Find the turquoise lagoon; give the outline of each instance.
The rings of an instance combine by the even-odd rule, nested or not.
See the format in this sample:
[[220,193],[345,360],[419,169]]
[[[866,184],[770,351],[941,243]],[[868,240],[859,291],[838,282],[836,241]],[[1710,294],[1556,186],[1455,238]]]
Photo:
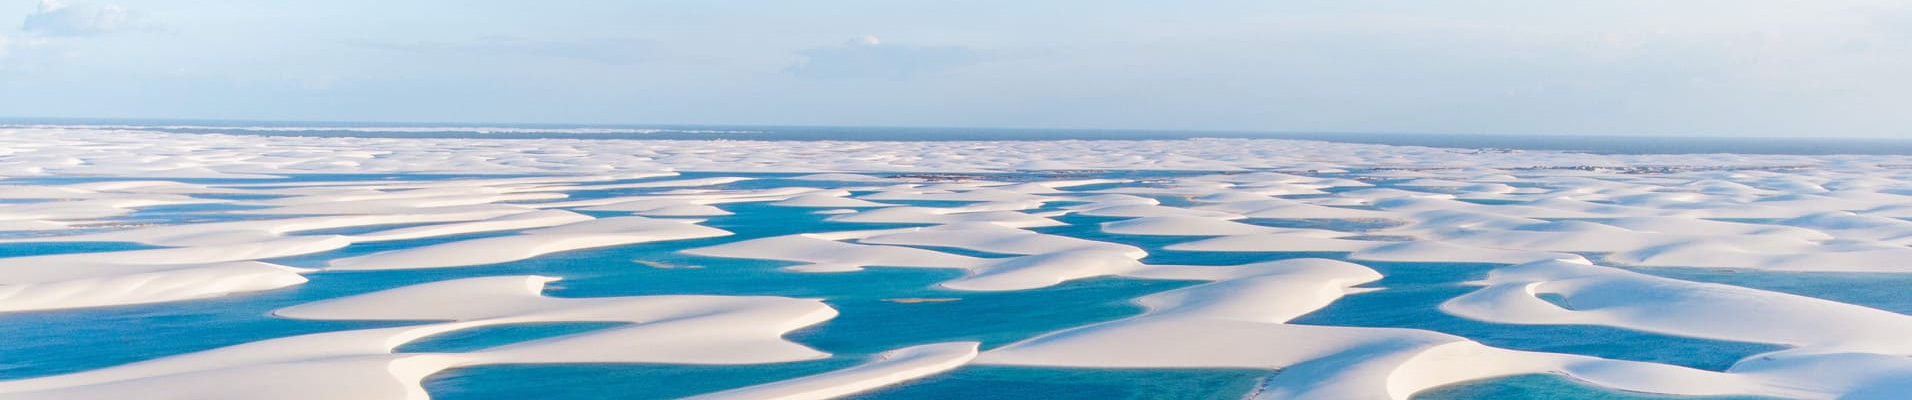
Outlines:
[[[955,270],[876,267],[853,273],[799,273],[780,270],[791,263],[691,256],[681,250],[746,239],[798,233],[911,226],[829,222],[811,209],[738,203],[719,206],[736,215],[709,218],[706,225],[734,232],[735,236],[579,250],[508,263],[444,269],[312,273],[308,283],[284,289],[198,301],[0,315],[0,379],[18,379],[74,372],[292,335],[424,322],[291,320],[270,316],[271,310],[307,302],[454,278],[526,274],[563,277],[546,290],[553,297],[588,297],[675,294],[771,295],[823,299],[842,313],[833,320],[791,333],[787,338],[836,355],[822,360],[762,365],[700,366],[649,364],[496,365],[449,370],[426,379],[425,386],[435,399],[667,399],[815,374],[867,362],[883,351],[919,344],[964,340],[981,342],[984,350],[1050,332],[1132,316],[1145,311],[1130,300],[1198,282],[1105,278],[1076,281],[1044,289],[1002,292],[963,292],[936,288],[935,283],[960,276]],[[1381,271],[1387,278],[1367,285],[1382,290],[1352,295],[1293,322],[1299,324],[1413,328],[1464,336],[1492,346],[1657,362],[1721,371],[1740,358],[1780,348],[1768,345],[1717,341],[1593,326],[1493,324],[1451,316],[1436,309],[1441,302],[1473,289],[1461,283],[1482,278],[1494,266],[1481,264],[1357,262]],[[852,397],[858,399],[1235,399],[1249,394],[1276,371],[1217,369],[1097,369],[972,366]],[[1726,283],[1839,300],[1901,312],[1912,311],[1912,298],[1902,290],[1911,278],[1854,274],[1806,274],[1659,268],[1638,270],[1683,279]],[[1605,390],[1556,376],[1530,375],[1463,383],[1424,392],[1416,399],[1660,399],[1668,397]],[[1136,245],[1152,253],[1146,262],[1157,264],[1229,265],[1300,257],[1344,258],[1342,253],[1212,253],[1163,250],[1163,246],[1200,238],[1123,236],[1102,233],[1096,225],[1111,218],[1063,216],[1069,226],[1034,229],[1040,232]],[[512,325],[448,333],[405,345],[400,351],[457,352],[611,327],[603,322]],[[125,218],[137,223],[180,223],[275,217],[232,213],[232,205],[152,207]],[[267,261],[296,266],[319,266],[329,259],[510,233],[487,233],[355,245],[334,251]],[[0,244],[0,257],[140,249],[150,246],[119,243]],[[847,186],[851,183],[785,180],[781,174],[691,174],[643,180],[670,180],[711,176],[746,176],[766,178],[714,186],[735,189],[793,186]],[[1256,220],[1263,225],[1362,231],[1383,226],[1370,221]],[[304,176],[246,183],[297,183],[350,180],[444,180],[460,176]],[[573,199],[643,194],[670,189],[570,191]],[[401,225],[309,232],[305,235],[367,232]],[[1163,177],[1181,173],[1109,173],[1121,177]],[[998,179],[1028,179],[1042,176],[1008,174]],[[923,297],[950,301],[905,302]],[[69,183],[74,179],[26,183]]]

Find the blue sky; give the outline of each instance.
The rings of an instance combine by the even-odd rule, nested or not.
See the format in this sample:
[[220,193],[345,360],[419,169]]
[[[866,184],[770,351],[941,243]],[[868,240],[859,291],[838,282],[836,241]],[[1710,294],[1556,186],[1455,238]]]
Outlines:
[[1411,0],[1263,1],[572,1],[0,0],[0,116],[371,121],[1042,127],[1371,132],[1912,137],[1912,3],[1902,1],[1796,0],[1429,1]]

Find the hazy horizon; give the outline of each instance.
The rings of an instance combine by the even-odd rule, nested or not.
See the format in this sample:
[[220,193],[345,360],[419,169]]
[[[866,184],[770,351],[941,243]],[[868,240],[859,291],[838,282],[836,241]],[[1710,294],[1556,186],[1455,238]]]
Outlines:
[[158,123],[183,125],[204,124],[232,128],[255,124],[262,126],[319,128],[328,127],[492,127],[555,127],[654,128],[671,129],[694,128],[763,129],[777,128],[877,130],[887,129],[910,130],[1044,131],[1167,133],[1243,135],[1302,135],[1326,137],[1345,136],[1511,137],[1536,137],[1562,139],[1580,138],[1595,139],[1636,139],[1653,138],[1683,140],[1714,140],[1737,139],[1772,140],[1910,141],[1912,136],[1745,136],[1690,134],[1657,134],[1632,132],[1592,133],[1502,132],[1411,132],[1389,131],[1300,131],[1232,129],[1166,129],[1071,127],[998,126],[819,125],[791,124],[722,124],[619,122],[595,123],[495,121],[373,121],[351,120],[265,120],[243,119],[152,118],[44,117],[26,117],[0,116],[0,125],[143,125]]

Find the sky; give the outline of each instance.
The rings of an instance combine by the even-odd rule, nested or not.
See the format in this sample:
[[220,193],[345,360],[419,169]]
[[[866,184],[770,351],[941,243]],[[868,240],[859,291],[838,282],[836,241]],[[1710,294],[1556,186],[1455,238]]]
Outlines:
[[1451,0],[1200,1],[1062,0],[568,1],[0,0],[0,117],[53,117],[503,123],[918,126],[1347,132],[1912,138],[1912,2],[1900,0]]

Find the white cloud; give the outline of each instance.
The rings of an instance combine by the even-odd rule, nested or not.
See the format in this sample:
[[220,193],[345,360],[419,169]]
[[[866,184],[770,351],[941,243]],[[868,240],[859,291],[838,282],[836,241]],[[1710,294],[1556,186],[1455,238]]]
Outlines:
[[4,58],[8,56],[10,47],[9,39],[5,36],[0,36],[0,58]]
[[114,5],[68,4],[61,0],[41,0],[36,11],[26,17],[21,29],[30,33],[51,36],[87,36],[113,32],[133,28],[136,24],[134,15],[124,8]]

